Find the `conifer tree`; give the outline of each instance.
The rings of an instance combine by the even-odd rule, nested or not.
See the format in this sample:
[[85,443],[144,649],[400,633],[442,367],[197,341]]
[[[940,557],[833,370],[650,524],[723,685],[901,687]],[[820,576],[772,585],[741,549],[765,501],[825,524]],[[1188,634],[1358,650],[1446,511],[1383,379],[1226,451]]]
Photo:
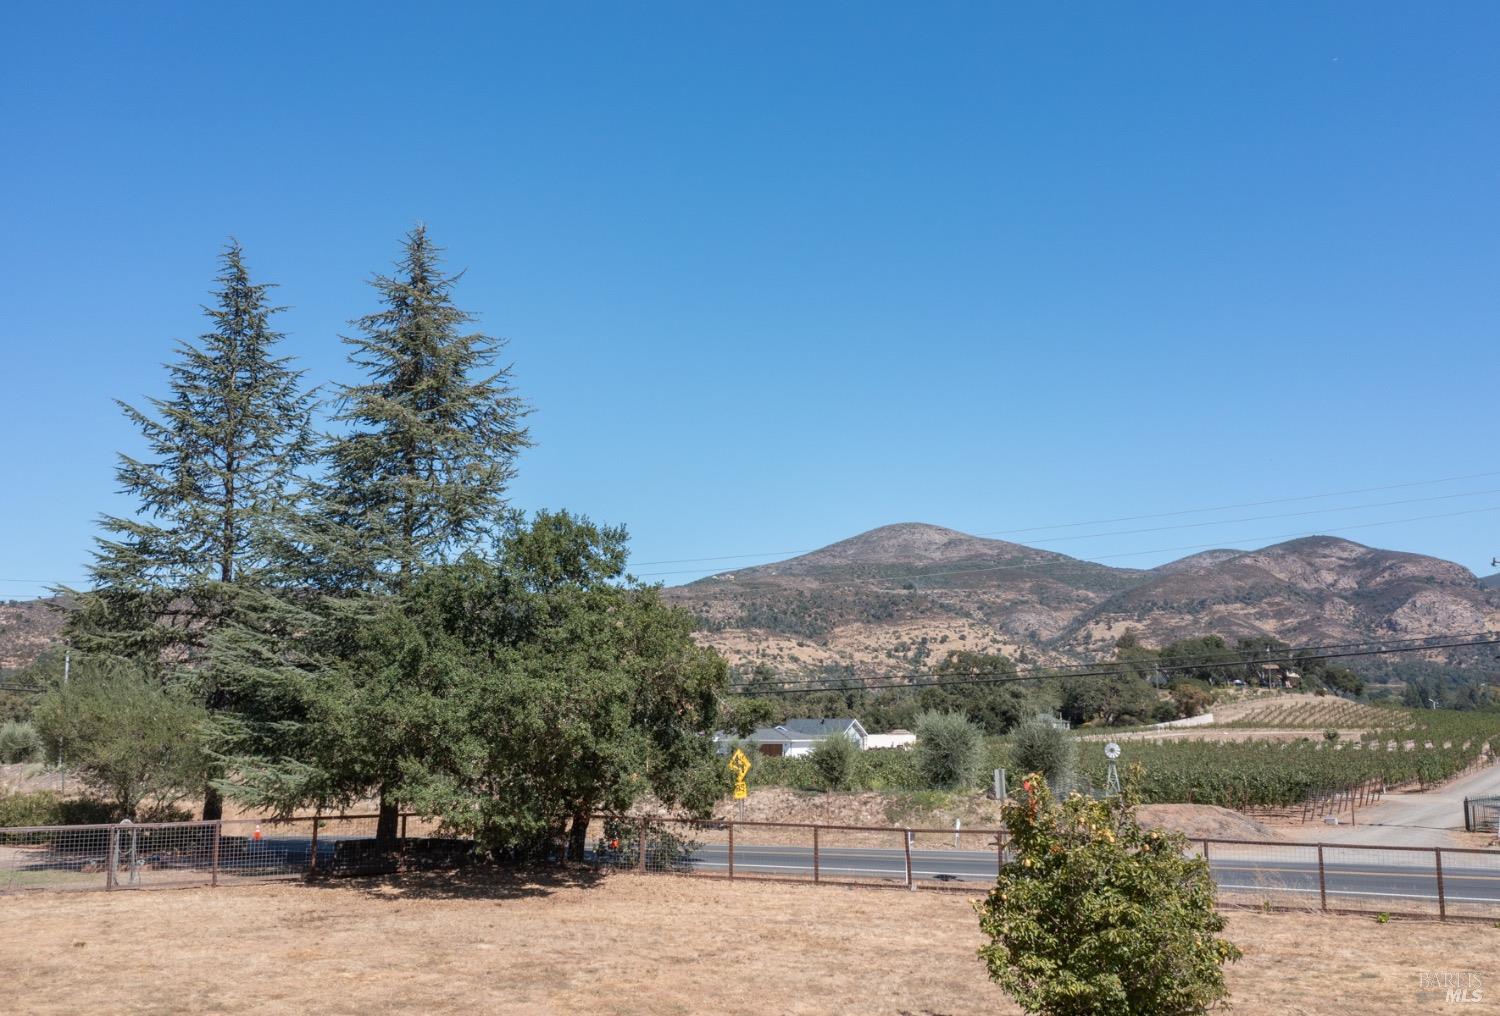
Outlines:
[[[170,398],[152,399],[146,411],[120,401],[124,413],[143,435],[150,454],[143,460],[121,453],[116,473],[122,491],[138,500],[133,516],[105,516],[90,572],[92,590],[82,595],[67,628],[71,644],[82,651],[135,660],[163,678],[188,683],[209,709],[222,708],[225,694],[201,665],[208,638],[231,607],[233,587],[260,583],[274,566],[276,534],[291,514],[297,469],[306,461],[311,446],[310,395],[302,389],[302,374],[274,352],[283,335],[272,328],[272,318],[282,309],[268,304],[269,285],[252,281],[240,245],[232,239],[222,253],[214,305],[203,308],[212,325],[195,343],[180,343],[177,361],[168,365]],[[219,817],[219,795],[210,786],[205,795],[204,818]]]
[[[301,571],[307,586],[344,596],[401,594],[424,569],[494,543],[506,518],[506,490],[518,452],[530,443],[522,422],[529,409],[512,388],[510,367],[496,365],[502,341],[467,328],[475,318],[455,305],[451,292],[462,274],[444,275],[440,250],[420,224],[408,233],[394,275],[377,275],[371,282],[380,299],[379,310],[356,320],[350,361],[365,374],[365,382],[343,388],[334,422],[346,429],[330,438],[322,454],[324,470],[300,535]],[[383,779],[373,789],[380,795],[379,837],[394,837],[398,808]]]
[[330,439],[323,453],[325,473],[318,487],[318,507],[303,531],[304,571],[310,582],[336,592],[400,592],[424,566],[454,559],[460,553],[492,542],[504,517],[506,486],[513,476],[516,454],[530,443],[522,421],[529,410],[511,386],[511,368],[495,364],[503,341],[465,328],[475,319],[454,304],[451,291],[462,274],[443,275],[440,250],[420,224],[407,234],[395,275],[377,275],[371,283],[380,298],[380,309],[353,322],[359,334],[344,339],[352,348],[349,360],[367,376],[365,382],[342,388],[335,423],[347,429]]

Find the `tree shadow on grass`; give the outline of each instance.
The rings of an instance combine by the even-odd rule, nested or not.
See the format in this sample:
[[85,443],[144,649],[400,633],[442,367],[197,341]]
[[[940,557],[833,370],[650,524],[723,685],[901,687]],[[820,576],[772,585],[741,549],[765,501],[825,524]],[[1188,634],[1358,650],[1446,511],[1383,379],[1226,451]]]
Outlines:
[[418,871],[383,875],[322,878],[311,881],[309,885],[323,889],[359,892],[373,899],[395,902],[414,900],[489,900],[501,901],[549,896],[560,891],[592,888],[602,883],[605,875],[596,869],[582,865],[513,867],[509,866],[476,864],[450,870]]

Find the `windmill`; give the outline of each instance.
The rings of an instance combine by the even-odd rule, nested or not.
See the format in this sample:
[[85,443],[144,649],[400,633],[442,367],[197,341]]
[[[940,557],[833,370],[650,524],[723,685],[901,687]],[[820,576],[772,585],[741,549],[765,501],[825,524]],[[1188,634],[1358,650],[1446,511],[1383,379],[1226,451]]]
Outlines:
[[1121,753],[1120,746],[1115,742],[1111,741],[1104,747],[1104,753],[1107,760],[1107,769],[1105,797],[1116,796],[1122,793],[1117,770],[1117,760]]

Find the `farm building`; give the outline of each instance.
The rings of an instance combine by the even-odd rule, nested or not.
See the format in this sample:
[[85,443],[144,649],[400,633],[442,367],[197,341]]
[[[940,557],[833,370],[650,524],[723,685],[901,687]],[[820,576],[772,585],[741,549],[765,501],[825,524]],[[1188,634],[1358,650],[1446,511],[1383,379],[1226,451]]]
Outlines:
[[793,718],[773,727],[758,728],[744,738],[738,738],[731,734],[717,733],[714,738],[717,751],[725,755],[737,744],[741,743],[755,747],[763,755],[792,757],[809,754],[818,742],[831,735],[839,734],[847,737],[863,751],[867,746],[868,734],[857,719],[827,719]]
[[864,746],[866,750],[887,749],[908,749],[915,745],[917,739],[915,734],[907,730],[897,729],[887,733],[875,734],[868,734]]
[[1265,687],[1279,687],[1289,689],[1301,687],[1301,677],[1298,672],[1275,663],[1265,663],[1258,666],[1260,684]]

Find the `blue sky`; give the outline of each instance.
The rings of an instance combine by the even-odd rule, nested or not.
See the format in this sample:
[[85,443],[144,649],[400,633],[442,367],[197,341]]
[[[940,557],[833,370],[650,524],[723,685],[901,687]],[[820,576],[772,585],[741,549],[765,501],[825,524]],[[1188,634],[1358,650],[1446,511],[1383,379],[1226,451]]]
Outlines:
[[[0,597],[36,595],[44,581],[79,580],[98,513],[130,508],[113,490],[113,454],[139,447],[110,400],[160,394],[173,340],[196,336],[219,245],[237,235],[259,277],[280,283],[288,345],[315,382],[351,378],[337,334],[373,305],[367,277],[389,265],[404,229],[422,219],[466,276],[458,295],[509,348],[537,438],[512,491],[520,507],[565,507],[631,527],[637,563],[812,548],[888,522],[925,521],[983,533],[1466,476],[1469,480],[1160,520],[1192,529],[1104,536],[1129,524],[1016,535],[1092,537],[1040,545],[1121,565],[1154,565],[1202,544],[1255,545],[1285,534],[1335,530],[1362,542],[1438,554],[1485,573],[1500,544],[1495,412],[1500,314],[1500,6],[1477,4],[909,4],[758,3],[601,5],[28,5],[7,12],[0,72],[0,336],[8,378],[0,411]],[[720,564],[641,564],[637,570],[675,583]],[[1326,507],[1302,518],[1227,521]]]

